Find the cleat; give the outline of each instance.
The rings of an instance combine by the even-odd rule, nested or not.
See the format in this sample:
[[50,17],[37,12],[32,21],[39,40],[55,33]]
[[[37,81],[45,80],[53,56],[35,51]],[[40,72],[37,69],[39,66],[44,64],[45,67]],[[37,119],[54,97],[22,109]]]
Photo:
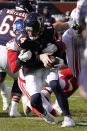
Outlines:
[[21,117],[21,115],[18,111],[12,112],[14,111],[10,111],[9,116],[12,117]]
[[21,114],[17,111],[17,107],[18,103],[14,101],[11,101],[11,104],[9,108],[9,116],[12,117],[21,117]]
[[70,127],[75,126],[75,124],[74,120],[73,120],[69,117],[66,118],[65,117],[63,123],[62,121],[62,126],[60,127]]
[[58,123],[58,120],[52,115],[48,112],[45,112],[45,114],[41,114],[43,120],[44,119],[47,123],[56,124]]
[[27,116],[31,116],[32,106],[31,108],[30,102],[26,96],[22,96],[22,101],[24,114]]

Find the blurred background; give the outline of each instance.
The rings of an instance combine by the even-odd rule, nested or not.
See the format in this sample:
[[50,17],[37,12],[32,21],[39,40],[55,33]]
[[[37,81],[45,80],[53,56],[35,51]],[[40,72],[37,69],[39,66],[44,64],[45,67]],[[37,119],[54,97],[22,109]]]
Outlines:
[[[50,15],[52,15],[55,19],[57,21],[63,20],[64,17],[66,13],[66,11],[70,11],[71,12],[76,6],[76,4],[77,0],[38,0],[38,5],[36,7],[38,12],[42,13],[43,12],[43,8],[46,7],[48,7],[48,9],[50,13]],[[14,8],[15,6],[15,0],[0,0],[0,9],[5,8]]]
[[[76,4],[77,0],[37,0],[36,11],[41,13],[45,16],[46,22],[51,22],[53,24],[55,22],[59,22],[68,21],[71,11],[76,7]],[[5,8],[10,8],[8,9],[15,8],[15,1],[17,0],[0,0],[0,9]],[[63,32],[60,32],[58,36],[59,37],[61,38],[61,36]]]

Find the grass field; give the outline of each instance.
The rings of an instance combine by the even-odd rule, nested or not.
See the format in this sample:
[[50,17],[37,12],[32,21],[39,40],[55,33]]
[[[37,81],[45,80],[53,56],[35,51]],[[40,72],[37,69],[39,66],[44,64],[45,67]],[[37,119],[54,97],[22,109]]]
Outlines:
[[[2,111],[2,105],[1,96],[0,99],[0,104],[1,102],[0,107],[0,131],[87,131],[87,104],[79,95],[77,90],[69,99],[69,103],[72,116],[76,123],[76,126],[71,128],[72,127],[68,128],[61,128],[61,122],[58,122],[60,123],[56,125],[52,125],[45,122],[39,118],[33,113],[31,117],[26,117],[23,115],[23,117],[17,118],[10,118],[9,119],[8,114],[7,112],[9,111]],[[12,79],[8,77],[7,77],[6,81],[7,85],[11,87],[12,83]],[[18,109],[20,113],[21,112],[23,114],[23,111],[21,101],[20,101]],[[62,121],[63,119],[63,117],[57,117],[58,120]],[[54,99],[54,95],[52,95],[52,99]]]

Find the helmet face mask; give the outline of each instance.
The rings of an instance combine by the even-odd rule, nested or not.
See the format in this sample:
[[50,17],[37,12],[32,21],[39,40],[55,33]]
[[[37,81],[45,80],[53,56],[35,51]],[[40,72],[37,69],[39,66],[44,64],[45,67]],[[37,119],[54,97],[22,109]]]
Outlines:
[[31,13],[27,16],[27,17],[24,22],[24,28],[28,35],[29,39],[33,40],[37,40],[35,39],[39,38],[43,31],[43,16],[42,18],[41,14],[33,12]]

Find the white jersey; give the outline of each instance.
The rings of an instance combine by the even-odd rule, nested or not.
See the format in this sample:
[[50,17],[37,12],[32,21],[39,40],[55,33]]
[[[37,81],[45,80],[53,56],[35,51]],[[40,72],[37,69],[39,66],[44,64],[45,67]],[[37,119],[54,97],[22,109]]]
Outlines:
[[62,41],[64,42],[66,46],[66,55],[68,63],[68,67],[69,66],[71,70],[73,75],[76,77],[78,77],[79,74],[81,70],[81,58],[83,53],[83,49],[81,48],[80,47],[80,43],[82,43],[83,42],[81,37],[77,37],[77,34],[76,36],[72,28],[70,28],[63,34]]
[[79,0],[77,3],[76,9],[78,10],[78,13],[82,7],[85,0]]

